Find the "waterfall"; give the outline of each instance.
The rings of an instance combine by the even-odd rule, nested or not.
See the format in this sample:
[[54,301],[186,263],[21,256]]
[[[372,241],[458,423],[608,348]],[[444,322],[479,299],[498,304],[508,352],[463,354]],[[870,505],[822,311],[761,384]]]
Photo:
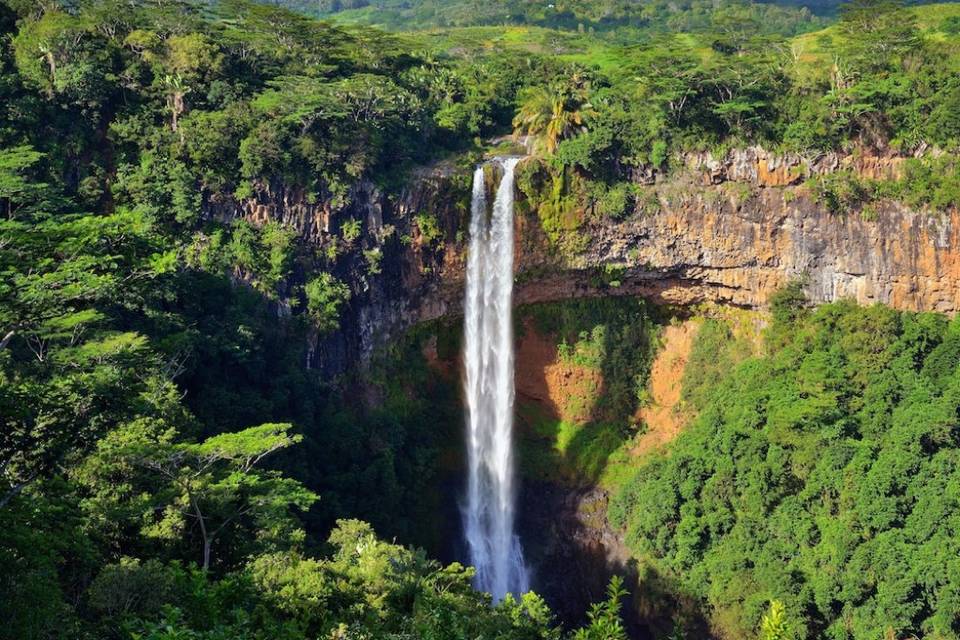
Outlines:
[[512,441],[514,390],[514,366],[512,316],[513,258],[513,207],[514,173],[518,158],[499,159],[504,172],[496,193],[492,214],[487,213],[484,173],[482,165],[474,172],[465,298],[464,389],[467,405],[468,486],[463,516],[465,536],[472,565],[476,568],[475,587],[491,594],[497,602],[508,593],[519,594],[529,591],[529,579],[518,538],[514,531],[515,496]]

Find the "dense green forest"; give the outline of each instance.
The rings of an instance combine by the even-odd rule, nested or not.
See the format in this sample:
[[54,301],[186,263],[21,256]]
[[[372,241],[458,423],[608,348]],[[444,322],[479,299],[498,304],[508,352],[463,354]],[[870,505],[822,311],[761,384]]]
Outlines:
[[[698,419],[674,442],[669,455],[656,458],[637,470],[616,497],[611,510],[612,521],[626,528],[628,545],[649,563],[651,591],[664,597],[705,603],[711,622],[729,637],[748,637],[776,608],[781,637],[865,638],[888,637],[955,638],[960,631],[957,536],[960,444],[956,436],[960,406],[960,323],[936,314],[899,313],[884,307],[859,308],[849,303],[834,303],[810,312],[797,304],[803,300],[795,289],[782,292],[773,306],[774,321],[766,336],[766,355],[737,363],[730,355],[735,343],[725,322],[711,320],[698,336],[683,393],[699,411]],[[694,633],[704,610],[682,610],[675,624]]]
[[597,2],[578,0],[554,3],[531,2],[527,0],[514,0],[479,3],[456,0],[418,0],[414,2],[392,0],[373,2],[366,0],[322,0],[318,3],[295,0],[281,3],[309,15],[332,16],[339,21],[362,23],[403,30],[491,25],[525,25],[590,33],[604,38],[622,42],[634,42],[654,34],[703,31],[738,20],[750,20],[760,32],[788,35],[811,30],[826,24],[827,20],[816,17],[806,8],[781,7],[776,4],[756,4],[734,3],[724,6],[701,0],[688,0],[679,4],[660,0],[642,3],[620,0]]
[[[504,134],[530,135],[536,156],[523,166],[518,181],[559,250],[575,252],[579,243],[557,223],[565,211],[588,200],[602,216],[619,219],[646,196],[633,178],[641,170],[670,173],[681,150],[723,150],[749,144],[808,154],[868,147],[908,154],[936,147],[946,155],[917,154],[899,181],[865,182],[844,174],[812,187],[841,214],[875,199],[892,198],[935,212],[960,203],[956,148],[960,138],[960,5],[907,8],[886,1],[856,0],[835,21],[775,5],[649,5],[649,15],[611,12],[586,2],[557,17],[525,14],[505,29],[499,16],[471,16],[470,27],[397,34],[366,26],[322,21],[276,6],[237,0],[201,4],[171,0],[2,1],[0,9],[0,476],[0,637],[177,640],[349,638],[621,638],[618,609],[624,593],[615,581],[582,630],[561,630],[543,600],[532,594],[496,605],[470,587],[471,569],[430,560],[420,547],[440,547],[428,523],[438,510],[438,456],[460,432],[454,386],[427,368],[414,337],[375,359],[369,371],[330,380],[307,366],[311,344],[338,331],[354,300],[379,278],[382,258],[410,239],[371,236],[362,219],[340,221],[324,248],[304,243],[288,225],[217,219],[216,205],[248,201],[296,187],[308,202],[344,209],[363,180],[388,193],[400,192],[412,168],[441,160],[468,169]],[[664,602],[689,595],[714,627],[743,638],[755,635],[764,613],[772,637],[870,638],[886,632],[956,638],[955,546],[950,536],[956,330],[945,318],[835,305],[809,314],[784,302],[769,335],[769,355],[742,364],[729,379],[690,392],[702,414],[670,457],[653,461],[616,498],[612,515],[634,552],[683,591],[663,590]],[[411,26],[455,26],[469,22],[430,15]],[[426,211],[417,222],[420,235],[442,234]],[[721,330],[704,351],[724,349]]]

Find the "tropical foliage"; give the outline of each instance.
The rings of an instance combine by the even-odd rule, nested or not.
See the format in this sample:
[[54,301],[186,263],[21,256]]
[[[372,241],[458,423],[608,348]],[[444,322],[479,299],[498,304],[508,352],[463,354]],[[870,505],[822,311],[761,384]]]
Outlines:
[[[951,523],[959,517],[953,494],[958,486],[956,424],[958,407],[958,323],[935,314],[899,313],[880,306],[864,309],[847,302],[826,305],[810,313],[794,305],[794,296],[781,296],[777,320],[768,333],[770,355],[745,360],[728,375],[684,381],[689,397],[707,397],[694,424],[676,440],[669,453],[645,464],[613,500],[611,520],[626,530],[628,543],[637,555],[677,583],[676,590],[701,600],[708,620],[724,635],[796,638],[957,637],[957,549]],[[701,334],[715,345],[731,344],[708,334]]]
[[[397,212],[409,229],[398,233],[369,202],[402,191],[412,168],[437,162],[452,173],[476,163],[495,136],[530,135],[540,157],[518,171],[518,185],[538,203],[546,235],[580,248],[569,214],[584,193],[601,214],[616,218],[657,206],[637,177],[671,172],[677,152],[757,143],[814,157],[830,150],[914,153],[896,184],[837,174],[809,187],[820,202],[841,214],[877,197],[940,210],[960,201],[954,150],[960,138],[957,7],[906,8],[880,0],[852,2],[834,26],[800,9],[705,2],[600,3],[385,6],[383,12],[434,10],[431,25],[520,23],[559,27],[468,28],[400,35],[318,19],[250,1],[8,0],[0,4],[0,614],[0,636],[21,639],[557,638],[564,635],[542,600],[530,594],[494,605],[470,588],[471,569],[429,561],[418,545],[441,551],[452,533],[437,525],[461,419],[452,382],[427,367],[422,343],[413,337],[373,355],[363,375],[350,370],[348,326],[363,321],[363,297],[405,281],[395,260],[402,251],[441,255],[461,234],[430,211]],[[699,359],[712,374],[690,381],[685,397],[702,415],[670,456],[651,463],[614,501],[613,515],[634,551],[694,597],[718,628],[736,637],[956,635],[955,544],[951,536],[955,324],[940,317],[834,305],[807,316],[793,292],[780,301],[767,355],[734,368],[720,327]],[[582,327],[557,314],[567,352],[611,373],[593,441],[577,441],[568,456],[599,477],[603,459],[630,433],[625,421],[641,401],[655,335],[646,306],[592,305],[595,323]],[[576,638],[622,638],[622,585],[615,583]],[[597,286],[615,292],[620,278],[616,270],[596,273]],[[281,215],[263,216],[267,202],[285,203]]]

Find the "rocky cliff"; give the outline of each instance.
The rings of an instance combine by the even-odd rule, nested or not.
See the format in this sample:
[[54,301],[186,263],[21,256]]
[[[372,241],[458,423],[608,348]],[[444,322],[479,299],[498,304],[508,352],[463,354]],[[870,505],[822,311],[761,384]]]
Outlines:
[[[960,308],[960,213],[944,215],[911,210],[895,202],[879,202],[868,220],[856,213],[834,213],[819,205],[803,180],[843,169],[874,179],[898,176],[903,158],[865,155],[812,158],[772,155],[755,148],[731,152],[720,159],[707,154],[687,154],[668,177],[641,170],[634,177],[646,196],[618,219],[601,216],[586,198],[569,211],[564,233],[577,238],[575,250],[561,247],[544,231],[539,204],[524,192],[518,193],[516,259],[518,304],[593,295],[643,295],[671,305],[709,301],[746,307],[763,307],[772,292],[793,279],[802,278],[814,303],[849,297],[863,304],[881,302],[902,309],[953,312]],[[376,347],[412,324],[461,313],[466,227],[469,214],[469,171],[444,165],[417,173],[402,193],[384,194],[367,181],[358,185],[344,207],[305,203],[302,194],[281,190],[265,191],[249,202],[210,204],[208,214],[222,219],[244,215],[256,223],[273,217],[295,227],[306,242],[321,249],[338,240],[346,220],[361,220],[365,229],[355,248],[338,259],[335,267],[355,290],[339,332],[315,341],[310,356],[310,364],[332,374],[368,357]],[[364,251],[382,254],[377,270],[363,261]]]

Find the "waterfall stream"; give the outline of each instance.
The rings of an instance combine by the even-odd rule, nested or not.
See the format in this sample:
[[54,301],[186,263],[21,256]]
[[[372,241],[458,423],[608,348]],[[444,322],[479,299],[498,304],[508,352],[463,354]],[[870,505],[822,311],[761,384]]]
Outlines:
[[483,167],[478,167],[474,173],[466,283],[464,362],[464,388],[467,406],[468,485],[463,517],[465,536],[472,565],[476,568],[475,587],[491,594],[497,602],[508,593],[519,594],[529,591],[529,578],[514,525],[516,490],[514,485],[513,444],[514,364],[512,318],[513,258],[513,213],[514,172],[518,158],[497,160],[502,165],[503,175],[496,192],[492,213],[488,215]]

